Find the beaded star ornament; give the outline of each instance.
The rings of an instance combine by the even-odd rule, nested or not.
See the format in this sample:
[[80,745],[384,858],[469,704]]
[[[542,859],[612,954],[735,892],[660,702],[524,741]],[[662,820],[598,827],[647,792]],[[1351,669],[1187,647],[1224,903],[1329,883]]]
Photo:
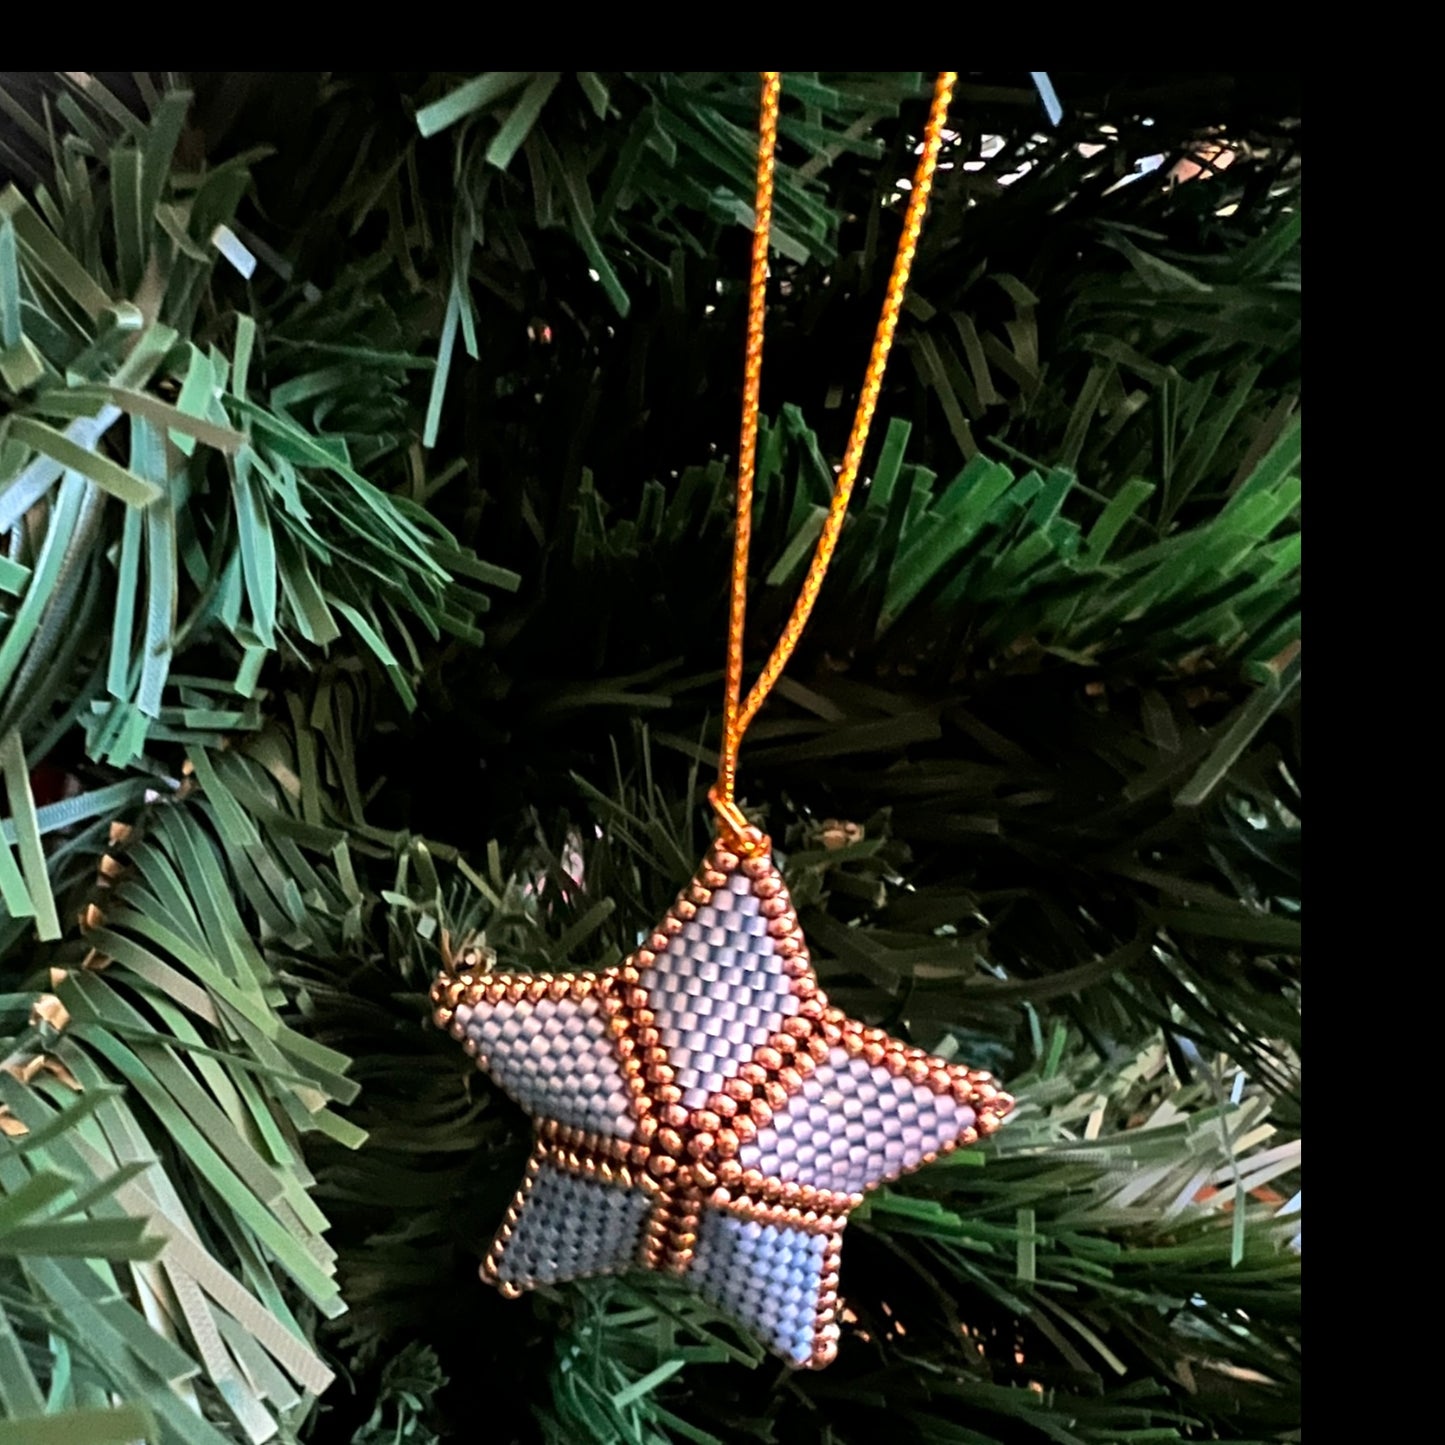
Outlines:
[[524,1180],[482,1267],[483,1275],[511,1297],[538,1286],[639,1267],[680,1275],[794,1367],[827,1365],[838,1343],[838,1263],[846,1217],[868,1191],[994,1131],[1014,1104],[986,1073],[951,1064],[846,1017],[820,990],[797,917],[766,839],[734,803],[737,755],[744,732],[796,647],[837,540],[868,433],[939,153],[955,73],[940,73],[900,243],[854,426],[817,551],[782,639],[745,701],[741,696],[742,643],[780,76],[764,71],[723,741],[719,779],[709,795],[718,817],[718,838],[670,910],[624,965],[598,973],[522,974],[484,972],[476,952],[466,953],[433,984],[434,1018],[536,1122],[536,1141]]

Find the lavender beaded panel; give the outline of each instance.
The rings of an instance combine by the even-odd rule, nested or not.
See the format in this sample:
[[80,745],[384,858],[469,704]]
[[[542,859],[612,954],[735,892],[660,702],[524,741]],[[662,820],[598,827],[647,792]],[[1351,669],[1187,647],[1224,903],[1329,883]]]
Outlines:
[[687,1108],[703,1108],[710,1094],[718,1091],[800,1005],[786,977],[747,877],[738,872],[701,908],[640,979],[683,1096]]
[[700,1292],[721,1310],[733,1316],[775,1350],[797,1365],[806,1364],[812,1353],[826,1244],[825,1237],[797,1229],[744,1220],[711,1208],[705,1212],[690,1274]]
[[854,1193],[897,1176],[919,1163],[925,1154],[944,1147],[975,1122],[975,1111],[946,1095],[941,1095],[835,1047],[773,1123],[740,1151],[740,1163],[782,1180],[827,1190]]
[[529,1113],[613,1137],[629,1138],[634,1130],[627,1092],[605,1018],[595,998],[587,996],[579,1000],[571,998],[499,1003],[473,1008],[459,1004],[455,1016],[480,1049],[486,1068],[498,1084]]
[[529,1192],[525,1206],[497,1261],[497,1276],[504,1282],[525,1286],[556,1283],[627,1268],[634,1263],[640,1247],[641,1230],[651,1208],[651,1197],[639,1188],[629,1189],[570,1173],[549,1162],[544,1162]]

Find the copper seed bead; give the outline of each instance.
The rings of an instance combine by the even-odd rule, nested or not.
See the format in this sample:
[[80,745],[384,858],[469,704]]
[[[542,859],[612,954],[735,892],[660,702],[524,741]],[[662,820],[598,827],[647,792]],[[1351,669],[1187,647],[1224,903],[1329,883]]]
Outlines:
[[929,1070],[928,1083],[930,1088],[936,1095],[942,1095],[949,1092],[951,1083],[951,1077],[945,1067],[934,1067]]
[[721,1159],[731,1159],[737,1155],[740,1145],[740,1136],[734,1128],[720,1128],[712,1139],[712,1143]]
[[627,989],[623,996],[625,1004],[633,1010],[646,1010],[649,996],[646,990],[636,985]]
[[710,1196],[710,1203],[717,1207],[724,1207],[731,1203],[732,1199],[730,1191],[725,1187],[720,1186],[713,1190]]
[[806,1040],[811,1034],[813,1030],[812,1018],[807,1014],[808,1004],[804,1003],[801,1007],[799,1015],[795,1015],[786,1019],[781,1026],[783,1033],[797,1041]]
[[718,1167],[718,1177],[724,1184],[732,1185],[740,1181],[744,1172],[741,1165],[735,1159],[728,1159],[721,1162]]
[[689,1154],[695,1159],[701,1159],[711,1150],[715,1142],[714,1137],[706,1132],[693,1134],[686,1142],[686,1147]]
[[673,1173],[677,1167],[677,1159],[665,1154],[653,1154],[648,1161],[648,1167],[651,1173],[660,1178],[665,1177]]
[[726,888],[728,881],[727,875],[715,869],[705,868],[701,874],[701,882],[709,888],[715,890]]
[[[808,1044],[808,1054],[814,1062],[820,1064],[827,1060],[831,1047],[837,1044],[841,1036],[836,1036],[830,1041],[826,1032],[821,1036],[811,1039]],[[834,1029],[834,1034],[838,1035],[838,1031]]]
[[[776,889],[773,896],[764,896],[764,901],[760,904],[759,911],[762,916],[771,920],[777,919],[785,915],[789,912],[788,900],[776,896]],[[760,884],[756,890],[761,896],[764,885]]]
[[794,1066],[785,1066],[778,1072],[777,1081],[783,1088],[785,1095],[795,1092],[802,1088],[804,1080],[802,1073]]
[[669,936],[663,931],[653,932],[648,941],[648,947],[655,954],[663,954],[667,949],[670,942]]
[[643,1024],[640,1018],[634,1018],[635,1036],[638,1045],[645,1048],[657,1045],[660,1041],[661,1036],[659,1031],[652,1026],[652,1018],[649,1013],[647,1024]]
[[694,920],[697,912],[697,905],[686,899],[679,899],[674,908],[676,916],[685,922]]
[[768,1045],[755,1050],[754,1061],[756,1065],[766,1070],[775,1071],[782,1066],[783,1061],[782,1056],[778,1050]]
[[783,885],[777,877],[767,877],[757,881],[753,890],[755,895],[766,902],[777,898],[783,891]]
[[774,1080],[764,1086],[763,1096],[774,1111],[781,1111],[786,1108],[789,1098],[789,1091],[780,1081]]
[[683,1146],[683,1140],[677,1131],[669,1128],[663,1128],[658,1131],[655,1142],[657,1147],[668,1154],[677,1155],[681,1153]]
[[884,1066],[891,1077],[902,1077],[908,1069],[908,1064],[900,1052],[888,1050],[884,1059]]
[[717,847],[713,852],[711,856],[712,863],[715,868],[725,873],[730,873],[736,871],[739,865],[739,858],[737,854]]
[[750,1112],[753,1119],[760,1127],[766,1127],[773,1122],[773,1110],[763,1098],[755,1098],[750,1105]]
[[768,1079],[768,1073],[762,1066],[755,1061],[749,1061],[739,1069],[738,1077],[756,1089],[766,1083]]
[[732,1122],[732,1132],[741,1143],[745,1144],[753,1142],[757,1136],[757,1125],[750,1113],[739,1113]]
[[676,1129],[680,1130],[688,1126],[689,1114],[685,1107],[675,1103],[664,1103],[658,1113],[662,1123]]
[[926,1060],[920,1059],[909,1062],[905,1072],[909,1081],[917,1085],[922,1085],[927,1082],[932,1072]]
[[654,1096],[659,1104],[671,1104],[680,1103],[682,1096],[682,1090],[675,1084],[658,1085],[654,1092]]
[[753,1085],[741,1077],[736,1077],[727,1081],[724,1086],[724,1090],[727,1096],[741,1104],[746,1104],[753,1098]]
[[709,1110],[724,1119],[730,1118],[738,1111],[738,1102],[727,1093],[716,1093],[709,1096],[707,1106]]
[[694,1112],[690,1117],[691,1127],[700,1132],[715,1133],[721,1126],[722,1122],[718,1114],[706,1109],[701,1109]]
[[741,1176],[741,1185],[748,1194],[755,1194],[763,1189],[765,1182],[765,1178],[761,1172],[755,1169],[747,1169]]
[[755,882],[773,876],[773,871],[767,860],[759,857],[745,859],[741,865],[742,870],[747,877]]
[[703,1187],[710,1189],[718,1183],[718,1176],[709,1166],[701,1161],[697,1161],[692,1167],[694,1179]]

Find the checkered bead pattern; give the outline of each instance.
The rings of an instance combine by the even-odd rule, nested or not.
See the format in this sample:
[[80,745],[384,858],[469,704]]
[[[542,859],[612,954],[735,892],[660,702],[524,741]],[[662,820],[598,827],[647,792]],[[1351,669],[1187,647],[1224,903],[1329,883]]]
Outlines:
[[692,1269],[699,1291],[714,1305],[740,1322],[789,1362],[801,1366],[809,1362],[816,1342],[816,1315],[825,1263],[827,1241],[823,1235],[784,1226],[761,1223],[714,1211],[704,1216]]
[[744,1166],[780,1180],[826,1190],[859,1193],[877,1181],[891,1179],[917,1166],[924,1156],[944,1148],[975,1122],[975,1111],[948,1096],[919,1089],[907,1079],[835,1047],[769,1128],[759,1131],[756,1140],[744,1146],[739,1157]]
[[529,1113],[616,1138],[630,1138],[635,1122],[629,1112],[629,1097],[604,1016],[594,996],[580,998],[542,999],[499,1003],[473,1009],[463,1003],[456,1008],[456,1018],[479,1051],[495,1081]]
[[636,1263],[641,1229],[652,1205],[649,1196],[639,1188],[624,1189],[606,1182],[574,1174],[547,1160],[541,1164],[515,1228],[493,1260],[499,1282],[526,1286],[550,1284],[622,1270]]
[[747,878],[738,873],[703,906],[640,977],[686,1108],[702,1108],[710,1095],[720,1090],[799,1006]]

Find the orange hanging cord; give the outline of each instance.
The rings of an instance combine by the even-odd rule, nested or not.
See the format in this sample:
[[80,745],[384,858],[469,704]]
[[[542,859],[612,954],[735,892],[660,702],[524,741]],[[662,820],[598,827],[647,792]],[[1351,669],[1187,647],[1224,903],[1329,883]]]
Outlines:
[[957,72],[939,72],[899,243],[852,428],[827,515],[800,593],[779,641],[745,700],[742,695],[743,641],[759,414],[760,385],[781,72],[763,72],[753,243],[730,604],[723,734],[718,780],[708,794],[728,842],[744,854],[758,851],[762,836],[748,822],[735,803],[737,761],[743,735],[781,675],[797,645],[815,603],[838,540],[865,449],[934,178]]

